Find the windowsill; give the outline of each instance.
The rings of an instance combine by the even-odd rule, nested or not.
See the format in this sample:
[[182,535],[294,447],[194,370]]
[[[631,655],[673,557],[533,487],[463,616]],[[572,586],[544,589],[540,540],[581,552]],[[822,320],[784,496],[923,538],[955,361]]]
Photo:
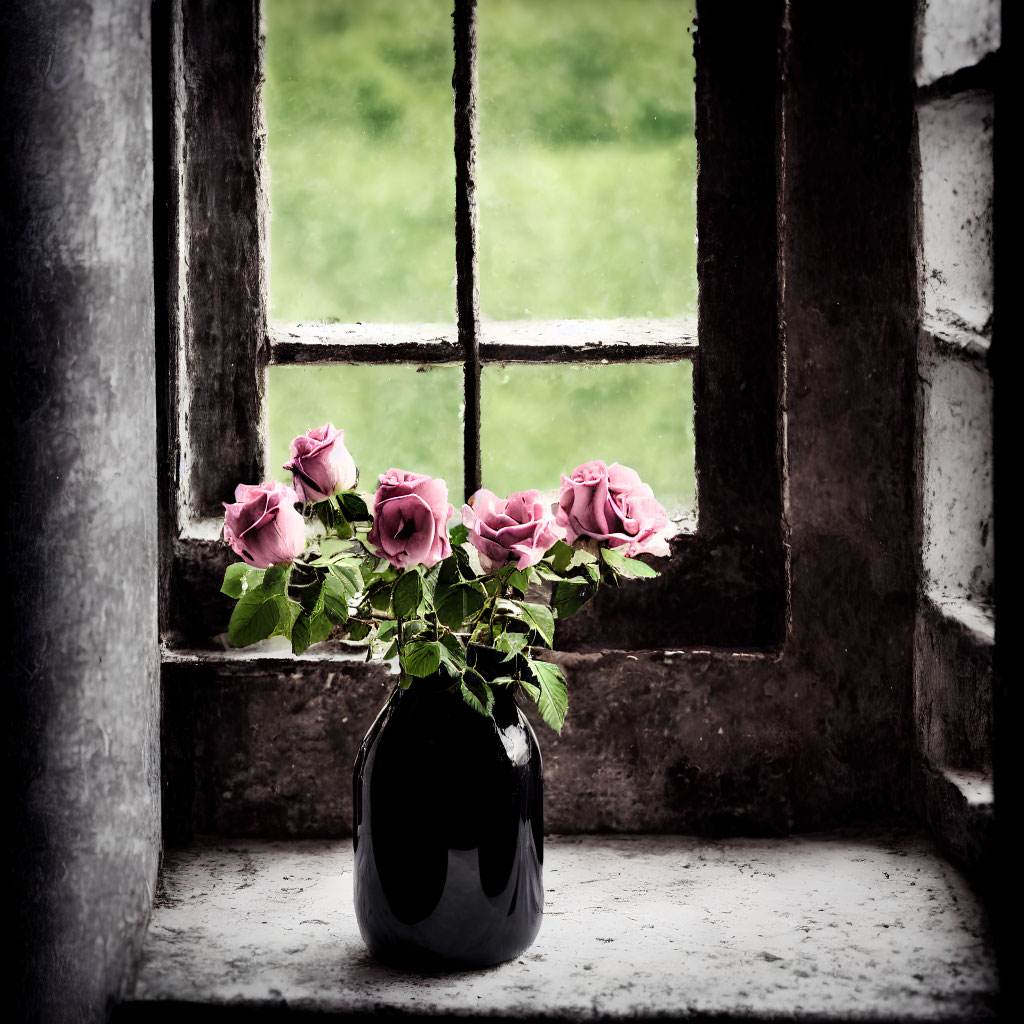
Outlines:
[[984,772],[945,768],[941,773],[945,778],[959,793],[967,807],[991,810],[994,806],[993,786],[991,776]]
[[937,591],[930,591],[925,595],[928,603],[941,617],[958,626],[979,648],[991,648],[995,642],[995,613],[991,605],[961,597],[948,595]]
[[[298,663],[362,664],[367,662],[365,644],[339,640],[328,640],[313,645],[300,655],[292,653],[289,641],[281,637],[274,637],[243,648],[219,647],[187,647],[178,645],[166,637],[161,646],[161,663],[179,665],[218,664],[228,666],[257,662]],[[600,653],[613,655],[620,654],[635,660],[642,655],[654,655],[667,663],[674,659],[701,661],[724,659],[733,662],[743,661],[752,662],[777,661],[780,655],[779,650],[770,650],[699,647],[646,650],[622,650],[609,648]],[[574,653],[557,649],[541,652],[556,660],[561,656],[572,657]],[[389,668],[393,664],[375,659],[370,664]]]
[[973,362],[983,366],[988,358],[990,346],[990,336],[986,331],[977,329],[971,326],[970,322],[950,311],[946,311],[926,313],[921,324],[922,334],[930,343],[936,352]]
[[386,969],[369,958],[359,936],[351,905],[352,857],[350,840],[294,842],[207,841],[168,855],[133,1000],[122,1008],[123,1019],[180,1019],[183,1012],[307,1011],[336,1015],[373,1013],[429,1017],[448,1015],[572,1019],[695,1016],[917,1020],[991,1017],[996,991],[994,958],[978,899],[927,839],[911,831],[883,829],[802,836],[780,840],[746,839],[715,841],[679,836],[554,837],[545,846],[545,921],[536,944],[511,963],[477,972],[435,976]]

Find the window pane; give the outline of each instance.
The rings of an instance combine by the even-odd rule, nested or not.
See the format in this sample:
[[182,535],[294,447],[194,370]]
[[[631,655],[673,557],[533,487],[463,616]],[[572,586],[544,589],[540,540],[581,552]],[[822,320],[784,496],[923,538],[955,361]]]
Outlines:
[[657,317],[695,313],[695,148],[693,111],[692,0],[511,0],[479,6],[480,147],[479,170],[481,309],[495,319],[578,317]]
[[344,321],[452,321],[454,317],[454,186],[451,17],[449,7],[434,0],[377,0],[367,4],[346,0],[265,0],[267,39],[267,80],[265,92],[271,184],[271,316],[282,319],[338,318]]
[[271,367],[268,374],[270,437],[270,477],[287,481],[288,473],[280,468],[288,459],[289,442],[297,435],[329,421],[345,431],[345,443],[360,471],[359,491],[375,492],[378,475],[393,467],[444,478],[448,482],[450,500],[458,506],[462,496],[462,369],[445,365],[422,371],[412,366],[361,366],[326,367],[300,366]]
[[482,469],[484,486],[502,496],[517,490],[555,491],[562,476],[580,464],[594,459],[625,464],[635,469],[674,518],[693,510],[695,489],[693,437],[692,364],[688,361],[668,364],[596,365],[525,365],[485,366],[482,379]]

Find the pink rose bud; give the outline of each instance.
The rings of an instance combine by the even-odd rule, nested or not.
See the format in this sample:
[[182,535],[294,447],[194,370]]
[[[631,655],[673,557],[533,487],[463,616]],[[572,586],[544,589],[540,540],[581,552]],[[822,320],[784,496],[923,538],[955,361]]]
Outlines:
[[225,511],[224,537],[232,548],[247,563],[258,568],[268,568],[272,565],[290,562],[305,550],[305,524],[302,516],[294,507],[297,498],[292,488],[273,480],[257,485],[239,485],[235,492],[235,504],[224,503]]
[[556,511],[556,521],[567,529],[567,541],[571,544],[581,537],[592,538],[609,547],[622,548],[621,553],[628,557],[643,553],[668,556],[669,548],[663,532],[668,528],[668,517],[663,507],[656,500],[650,487],[642,482],[635,471],[617,463],[607,466],[603,461],[595,460],[577,467],[569,477],[562,475],[562,486]]
[[404,569],[420,564],[429,567],[452,554],[447,529],[447,520],[455,511],[448,501],[448,489],[444,480],[392,468],[378,478],[380,485],[374,498],[374,521],[367,541],[396,568]]
[[332,423],[309,430],[304,436],[295,437],[290,444],[291,459],[282,467],[292,472],[294,489],[299,501],[306,502],[322,501],[341,491],[352,489],[356,485],[358,474],[354,460],[344,445],[344,431],[336,429]]
[[536,565],[555,542],[565,537],[565,530],[556,524],[547,505],[542,502],[540,492],[535,490],[513,493],[506,499],[501,499],[487,489],[479,489],[462,509],[462,521],[469,531],[469,541],[479,551],[481,565],[485,572],[492,572],[513,561],[520,570]]

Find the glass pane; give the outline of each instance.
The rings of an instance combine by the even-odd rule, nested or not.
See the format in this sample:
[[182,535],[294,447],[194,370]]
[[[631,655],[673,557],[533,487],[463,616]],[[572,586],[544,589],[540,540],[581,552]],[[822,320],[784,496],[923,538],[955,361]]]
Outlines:
[[359,491],[375,492],[379,475],[392,467],[444,478],[448,482],[450,500],[458,507],[462,498],[462,369],[445,365],[421,371],[412,366],[361,366],[273,366],[268,372],[270,442],[268,476],[287,481],[290,475],[280,467],[287,461],[291,438],[329,421],[345,431],[345,443],[360,471]]
[[690,28],[694,14],[693,0],[511,0],[479,6],[480,141],[479,162],[481,309],[493,319],[588,317],[658,317],[696,313],[694,73]]
[[485,366],[482,381],[482,469],[484,486],[502,496],[521,489],[557,490],[562,476],[580,464],[595,459],[629,465],[646,481],[674,519],[693,510],[695,493],[693,430],[692,363],[683,361],[669,364],[598,365],[527,365]]
[[346,321],[452,321],[454,317],[454,185],[451,17],[449,7],[434,0],[264,0],[267,40],[267,81],[265,91],[271,183],[271,316],[281,319],[337,318]]

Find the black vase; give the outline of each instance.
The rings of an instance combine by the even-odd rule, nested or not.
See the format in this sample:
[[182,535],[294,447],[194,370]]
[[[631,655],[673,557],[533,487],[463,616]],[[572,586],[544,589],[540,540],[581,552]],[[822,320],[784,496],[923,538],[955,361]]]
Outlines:
[[460,969],[486,966],[514,958],[533,942],[540,927],[543,905],[542,868],[543,852],[542,761],[534,732],[516,704],[510,687],[495,687],[494,718],[485,717],[467,706],[449,678],[417,679],[408,691],[396,688],[362,743],[354,770],[354,898],[357,923],[372,956],[388,964],[432,969]]

